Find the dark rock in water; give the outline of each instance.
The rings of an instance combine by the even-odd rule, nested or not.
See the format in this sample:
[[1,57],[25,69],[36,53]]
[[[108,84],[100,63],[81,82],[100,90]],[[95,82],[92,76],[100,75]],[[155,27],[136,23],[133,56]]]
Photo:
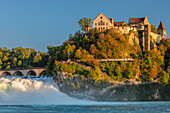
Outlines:
[[[75,90],[69,86],[67,85],[65,85],[59,86],[62,92],[66,93],[70,96],[77,98],[83,98],[91,100],[100,101],[105,101],[109,102],[118,101],[170,101],[170,85],[164,86],[158,83],[152,83],[148,84],[130,85],[121,86],[117,87],[105,88],[98,89],[94,88],[88,89],[90,90],[84,89],[83,91]],[[105,89],[107,90],[104,90]]]

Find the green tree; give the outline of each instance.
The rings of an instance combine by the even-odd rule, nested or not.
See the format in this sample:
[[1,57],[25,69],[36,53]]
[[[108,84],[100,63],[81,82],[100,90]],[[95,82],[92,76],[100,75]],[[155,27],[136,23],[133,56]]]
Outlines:
[[169,73],[167,73],[164,71],[162,76],[160,76],[160,81],[161,83],[166,85],[167,84],[168,84],[169,77]]
[[65,59],[68,59],[68,52],[70,54],[70,58],[74,56],[74,52],[75,48],[76,48],[74,44],[72,46],[69,44],[68,44],[63,51],[63,57],[65,57]]
[[95,58],[90,54],[89,53],[87,50],[83,49],[80,47],[77,51],[76,49],[75,58],[77,59],[81,59],[79,60],[86,62],[91,61]]
[[85,17],[81,19],[78,21],[78,22],[81,28],[81,30],[85,31],[88,24],[89,26],[91,23],[91,19],[89,19]]

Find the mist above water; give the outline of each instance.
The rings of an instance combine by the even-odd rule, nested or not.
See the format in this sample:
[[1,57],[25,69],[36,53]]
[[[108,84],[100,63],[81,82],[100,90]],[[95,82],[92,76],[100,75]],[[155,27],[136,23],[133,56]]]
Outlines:
[[59,91],[59,90],[56,84],[53,80],[52,78],[46,78],[48,77],[42,78],[43,77],[37,78],[33,78],[15,77],[0,77],[0,105],[33,105],[38,104],[45,105],[49,104],[62,105],[87,104],[92,103],[92,102],[85,100],[80,100],[73,98],[69,97],[69,96]]

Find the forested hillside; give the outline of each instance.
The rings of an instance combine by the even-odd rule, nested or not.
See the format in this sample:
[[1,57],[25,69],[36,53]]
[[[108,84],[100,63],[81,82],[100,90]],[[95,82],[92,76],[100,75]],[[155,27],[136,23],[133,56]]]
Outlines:
[[[168,84],[170,69],[170,64],[169,60],[170,56],[170,40],[162,40],[160,44],[157,44],[157,48],[149,51],[144,51],[141,45],[134,42],[133,46],[129,42],[129,37],[130,33],[128,34],[123,34],[119,33],[116,29],[112,29],[100,32],[96,29],[91,29],[89,33],[84,33],[76,32],[74,36],[71,37],[65,42],[60,46],[55,47],[50,45],[48,48],[49,57],[49,61],[47,67],[47,72],[50,76],[58,71],[67,71],[70,78],[74,74],[80,75],[82,79],[86,78],[88,80],[93,81],[94,84],[107,83],[112,83],[112,81],[126,81],[132,79],[138,81],[152,81],[156,80],[164,84]],[[123,59],[125,58],[132,58],[135,60],[132,62],[127,62],[123,61],[117,62],[99,62],[98,59]],[[59,62],[68,60],[68,56],[72,61],[77,61],[93,68],[90,70],[77,65],[73,62],[67,63],[59,63]],[[140,39],[138,32],[135,32],[136,37]]]

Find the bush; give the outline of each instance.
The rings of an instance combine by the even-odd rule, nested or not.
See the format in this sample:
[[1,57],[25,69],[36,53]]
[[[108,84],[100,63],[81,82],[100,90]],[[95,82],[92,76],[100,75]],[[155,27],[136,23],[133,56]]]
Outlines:
[[169,78],[169,73],[167,73],[164,71],[162,76],[160,76],[160,83],[165,85],[168,84]]

